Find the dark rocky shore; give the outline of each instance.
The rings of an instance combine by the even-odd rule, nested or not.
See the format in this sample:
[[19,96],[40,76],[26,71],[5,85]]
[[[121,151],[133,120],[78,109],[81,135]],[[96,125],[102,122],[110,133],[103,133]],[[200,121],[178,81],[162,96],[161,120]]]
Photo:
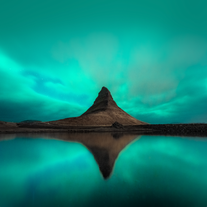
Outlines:
[[43,123],[25,123],[17,124],[16,127],[12,127],[14,126],[4,128],[0,127],[0,133],[30,133],[53,132],[68,132],[72,133],[79,132],[85,133],[94,132],[115,132],[130,133],[134,133],[142,135],[161,135],[184,136],[206,136],[207,138],[207,124],[169,124],[135,125],[125,125],[125,126],[117,122],[116,122],[110,126],[61,126]]
[[[164,135],[181,136],[206,136],[207,138],[207,124],[201,124],[198,123],[194,124],[156,124],[150,125],[136,126],[135,128],[143,127],[141,128],[144,129],[144,134],[160,135]],[[134,127],[133,125],[132,128]]]

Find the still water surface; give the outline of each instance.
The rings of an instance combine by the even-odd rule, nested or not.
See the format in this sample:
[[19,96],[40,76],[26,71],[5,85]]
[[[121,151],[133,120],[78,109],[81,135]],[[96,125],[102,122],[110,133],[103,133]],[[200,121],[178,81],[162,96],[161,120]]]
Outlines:
[[54,133],[53,134],[5,135],[0,135],[0,207],[30,207],[34,206],[57,207],[65,207],[88,206],[92,207],[137,206],[158,206],[207,207],[207,138],[147,136],[111,134],[106,133],[80,134]]

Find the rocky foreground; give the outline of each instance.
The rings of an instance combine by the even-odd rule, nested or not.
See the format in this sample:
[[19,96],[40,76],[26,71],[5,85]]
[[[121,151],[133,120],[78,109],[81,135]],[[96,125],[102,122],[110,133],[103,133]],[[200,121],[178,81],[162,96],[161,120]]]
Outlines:
[[[162,124],[146,125],[142,126],[143,131],[145,132],[144,134],[158,135],[162,135],[182,136],[200,136],[207,137],[207,124],[193,123],[189,124]],[[134,128],[139,128],[139,126],[138,126]]]
[[142,135],[158,135],[181,136],[200,136],[207,137],[207,124],[171,124],[139,125],[123,125],[117,122],[116,122],[110,126],[62,126],[50,124],[42,123],[22,123],[17,124],[13,123],[13,125],[8,125],[5,127],[0,127],[0,133],[30,133],[53,132],[66,132],[73,133],[80,132],[84,133],[95,132],[113,132],[130,133],[134,133]]

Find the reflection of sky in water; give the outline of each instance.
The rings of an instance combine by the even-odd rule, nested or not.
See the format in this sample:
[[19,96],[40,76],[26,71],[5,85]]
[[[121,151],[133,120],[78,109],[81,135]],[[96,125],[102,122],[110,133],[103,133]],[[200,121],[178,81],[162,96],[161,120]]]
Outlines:
[[108,180],[104,180],[101,175],[92,154],[82,145],[78,143],[39,139],[17,139],[0,142],[0,207],[47,206],[154,206],[207,206],[207,140],[201,139],[198,140],[192,139],[172,137],[154,137],[145,136],[127,146],[117,159],[112,175]]

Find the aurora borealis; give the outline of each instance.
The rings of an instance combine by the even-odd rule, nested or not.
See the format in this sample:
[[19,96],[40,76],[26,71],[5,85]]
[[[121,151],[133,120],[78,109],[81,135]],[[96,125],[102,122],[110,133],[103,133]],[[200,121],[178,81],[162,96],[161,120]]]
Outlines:
[[143,136],[139,139],[129,144],[119,155],[117,159],[111,176],[106,181],[102,176],[97,164],[91,152],[83,145],[79,143],[48,139],[43,134],[36,139],[29,137],[13,136],[8,134],[3,135],[5,139],[0,142],[0,179],[1,186],[0,191],[0,206],[17,207],[43,206],[47,207],[54,206],[102,206],[167,206],[187,206],[191,207],[200,206],[205,206],[207,201],[206,195],[207,187],[207,181],[206,177],[207,169],[206,154],[207,140],[204,138],[176,137],[148,136]]
[[55,120],[70,117],[79,116],[91,106],[102,86],[106,86],[110,90],[115,101],[126,112],[140,120],[150,123],[176,123],[207,122],[207,4],[205,0],[190,1],[182,0],[167,1],[161,0],[156,1],[150,0],[139,1],[135,0],[91,0],[87,1],[83,0],[70,1],[62,0],[9,1],[3,0],[0,6],[0,120],[17,122],[28,119],[46,121]]

